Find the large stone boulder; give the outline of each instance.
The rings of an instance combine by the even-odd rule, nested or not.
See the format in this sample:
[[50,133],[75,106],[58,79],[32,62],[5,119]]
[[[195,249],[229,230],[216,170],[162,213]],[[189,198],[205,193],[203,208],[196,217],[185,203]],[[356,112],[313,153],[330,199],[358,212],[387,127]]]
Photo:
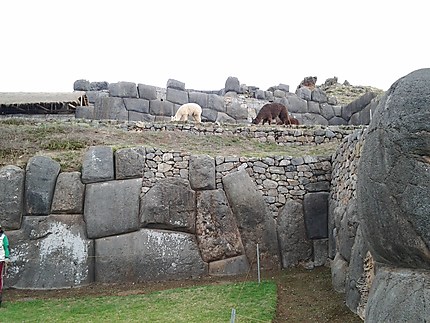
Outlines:
[[239,231],[237,227],[236,222],[225,195],[224,191],[220,190],[197,191],[197,207],[196,234],[198,243],[202,257],[205,262],[209,262],[244,254],[244,250]]
[[93,282],[94,254],[94,242],[86,238],[85,224],[81,215],[52,215],[44,217],[36,216],[27,216],[23,218],[22,229],[8,232],[8,236],[11,243],[11,264],[7,272],[6,287],[37,289],[53,289],[82,286]]
[[196,202],[195,193],[191,188],[188,180],[176,177],[161,179],[141,198],[141,206],[140,210],[141,226],[146,227],[175,230],[195,233],[196,213]]
[[60,164],[48,157],[42,156],[36,156],[29,159],[26,167],[25,188],[25,211],[27,215],[48,215],[50,212],[57,177],[60,172]]
[[129,282],[132,281],[152,281],[175,280],[194,278],[201,276],[206,275],[208,270],[207,265],[201,258],[197,244],[194,235],[181,232],[172,232],[160,230],[141,229],[140,231],[121,235],[97,239],[95,251],[96,256],[95,273],[95,281],[103,283]]
[[86,189],[84,211],[84,218],[87,225],[88,238],[97,238],[111,235],[124,233],[138,230],[139,226],[139,198],[142,185],[142,179],[134,179],[122,180],[99,183],[87,184]]
[[256,255],[258,243],[260,254],[260,263],[263,268],[268,269],[280,269],[280,258],[278,246],[278,242],[275,222],[269,209],[262,195],[257,189],[256,185],[245,170],[241,170],[228,174],[222,178],[225,192],[237,222],[245,250],[246,255],[250,263],[254,265],[257,263]]
[[125,105],[123,98],[115,97],[106,97],[100,96],[95,102],[94,109],[94,113],[95,119],[102,120],[128,120],[128,112]]
[[305,221],[307,236],[310,239],[315,239],[328,238],[328,199],[329,193],[325,192],[317,192],[313,193],[309,193],[304,196],[303,204]]
[[281,251],[282,262],[283,268],[294,267],[302,262],[307,262],[311,261],[312,253],[312,241],[307,238],[305,226],[303,207],[302,203],[292,200],[288,200],[285,205],[281,210],[278,217],[278,227],[279,243]]
[[58,213],[79,214],[83,214],[83,203],[84,199],[85,185],[81,181],[81,172],[63,172],[58,175],[57,181],[56,185],[51,209],[51,213]]
[[145,165],[146,155],[145,147],[141,146],[140,147],[126,148],[119,149],[115,153],[115,174],[117,179],[121,179],[141,177],[143,176],[144,170]]
[[115,83],[110,83],[108,87],[110,96],[113,97],[138,98],[138,93],[136,84],[132,82],[119,82]]
[[430,292],[429,280],[430,260],[430,169],[430,69],[422,69],[413,72],[395,82],[382,98],[375,112],[367,133],[358,169],[357,194],[358,216],[364,239],[368,244],[370,252],[377,265],[375,279],[371,289],[366,310],[366,319],[372,322],[383,321],[396,321],[425,322],[430,316],[429,298]]
[[106,181],[114,179],[114,169],[113,148],[106,146],[93,146],[88,149],[85,153],[83,158],[82,173],[82,183],[90,183]]
[[189,175],[191,187],[195,190],[215,189],[216,185],[215,180],[215,162],[214,158],[207,155],[192,155],[189,162]]
[[21,224],[21,219],[23,210],[24,192],[24,182],[25,174],[24,170],[16,166],[11,165],[0,168],[0,224],[7,229],[19,229]]
[[430,269],[430,171],[430,69],[423,69],[414,72],[400,79],[391,86],[382,99],[375,112],[367,134],[358,170],[357,193],[357,202],[360,220],[365,238],[369,242],[369,246],[375,261],[399,267]]

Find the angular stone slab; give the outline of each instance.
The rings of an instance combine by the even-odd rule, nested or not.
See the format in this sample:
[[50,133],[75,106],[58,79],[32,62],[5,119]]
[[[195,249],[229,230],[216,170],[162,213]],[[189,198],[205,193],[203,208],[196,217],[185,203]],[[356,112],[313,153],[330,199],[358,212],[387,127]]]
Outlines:
[[214,276],[225,276],[238,275],[245,274],[249,272],[249,264],[247,259],[245,255],[220,260],[209,263],[209,275]]
[[24,199],[24,185],[25,171],[17,166],[10,165],[0,168],[0,222],[4,228],[8,230],[19,229],[21,224],[21,219],[23,211]]
[[94,111],[95,119],[100,120],[128,120],[128,112],[125,105],[123,98],[113,97],[99,97],[96,101],[94,107]]
[[303,204],[305,220],[307,235],[309,239],[321,239],[328,238],[328,199],[329,193],[325,192],[318,192],[314,193],[309,193],[304,196]]
[[101,183],[87,184],[86,188],[84,214],[84,218],[87,225],[87,233],[89,238],[97,238],[134,231],[139,229],[139,197],[142,185],[142,179],[128,179]]
[[28,215],[48,215],[50,212],[57,177],[60,171],[60,164],[48,157],[42,156],[36,156],[29,159],[26,167],[25,188],[25,213]]
[[196,202],[195,193],[191,188],[188,180],[176,177],[172,178],[166,178],[159,181],[141,198],[141,207],[140,212],[141,222],[141,226],[154,228],[167,229],[195,233],[196,211]]
[[244,254],[244,250],[238,228],[233,214],[230,208],[226,197],[224,191],[220,190],[210,190],[208,191],[201,191],[197,192],[197,207],[196,234],[198,243],[203,261],[208,262],[228,258]]
[[188,95],[189,95],[189,102],[198,104],[204,109],[209,107],[208,104],[208,93],[196,92],[191,91]]
[[[137,281],[155,281],[187,279],[207,275],[207,264],[201,259],[195,238],[192,234],[159,230],[142,229],[139,231],[121,235],[97,239],[95,251],[96,255],[95,276],[96,283],[111,283]],[[118,248],[119,248],[125,252],[118,252]]]
[[150,110],[149,110],[151,115],[160,116],[167,116],[169,117],[174,115],[173,111],[174,109],[174,105],[172,102],[157,100],[151,100],[150,103]]
[[115,152],[115,173],[117,179],[121,179],[141,177],[143,176],[145,164],[146,156],[146,152],[144,147],[134,147],[132,148],[126,148],[120,149]]
[[166,93],[166,99],[171,102],[181,105],[187,103],[188,103],[188,92],[175,89],[171,88],[167,88]]
[[189,175],[190,183],[193,190],[198,190],[216,189],[215,174],[215,159],[207,155],[191,155],[189,163]]
[[93,146],[88,149],[85,154],[83,158],[82,173],[82,183],[91,183],[112,180],[114,179],[114,171],[113,148],[106,146]]
[[209,94],[208,97],[208,108],[212,109],[218,112],[226,112],[226,108],[224,104],[224,98],[221,96],[214,94]]
[[307,262],[311,260],[312,256],[312,241],[307,238],[305,226],[303,206],[300,202],[293,200],[288,200],[280,211],[278,216],[277,227],[282,260],[282,264],[283,268],[288,268],[297,266],[300,262]]
[[87,285],[93,282],[94,272],[94,242],[86,238],[85,229],[85,224],[81,215],[51,215],[46,217],[36,216],[27,216],[23,218],[22,229],[8,232],[8,237],[11,244],[11,264],[8,269],[5,281],[6,287],[29,289],[54,289],[76,287]]
[[51,213],[58,213],[79,214],[83,214],[83,205],[85,189],[85,185],[81,181],[81,172],[64,172],[59,174],[55,188],[51,210]]
[[109,95],[112,97],[133,98],[137,98],[138,96],[137,87],[135,83],[131,82],[119,82],[115,83],[110,83],[108,87],[109,89]]
[[166,87],[169,88],[177,89],[178,90],[185,91],[185,83],[177,80],[172,79],[168,79]]
[[366,322],[427,322],[430,317],[430,275],[429,271],[424,271],[409,269],[383,267],[378,269],[369,294],[367,307],[365,312]]
[[124,100],[124,104],[127,111],[131,111],[148,114],[149,112],[149,100],[139,99],[130,98],[126,98],[122,100]]
[[225,83],[225,92],[233,91],[234,92],[239,93],[240,91],[240,83],[237,77],[230,77],[232,76],[228,77]]
[[156,87],[154,86],[142,84],[138,84],[138,91],[140,99],[153,100],[157,99],[157,94]]
[[225,192],[232,210],[237,222],[247,257],[252,266],[256,266],[256,245],[259,244],[260,258],[260,265],[266,269],[280,269],[280,253],[278,247],[277,235],[275,222],[262,195],[257,189],[255,184],[245,170],[231,173],[222,178]]

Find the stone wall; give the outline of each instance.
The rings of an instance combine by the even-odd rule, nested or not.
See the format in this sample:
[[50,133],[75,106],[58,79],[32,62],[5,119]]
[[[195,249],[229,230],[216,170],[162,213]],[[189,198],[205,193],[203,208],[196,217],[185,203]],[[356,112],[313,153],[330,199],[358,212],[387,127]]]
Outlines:
[[19,288],[59,288],[104,282],[180,279],[205,275],[231,275],[245,273],[256,265],[256,245],[259,245],[262,269],[284,268],[301,265],[308,268],[325,265],[328,254],[327,209],[331,175],[331,158],[307,156],[300,157],[280,156],[258,158],[194,155],[148,147],[125,148],[114,151],[111,147],[99,146],[89,148],[84,158],[81,172],[61,172],[58,163],[48,157],[36,156],[30,159],[25,170],[11,165],[0,169],[0,210],[2,224],[6,229],[11,243],[12,263],[8,270],[7,286]]
[[107,119],[150,122],[169,121],[181,105],[188,102],[198,103],[202,108],[202,120],[207,122],[228,123],[250,123],[264,104],[271,102],[278,102],[284,104],[292,115],[299,120],[300,124],[311,125],[357,125],[368,124],[371,118],[371,114],[377,104],[376,93],[368,92],[358,99],[345,106],[338,104],[336,98],[328,95],[321,89],[317,87],[312,88],[304,87],[297,88],[296,93],[289,92],[289,86],[284,84],[270,88],[266,91],[261,90],[257,87],[241,84],[237,78],[229,77],[226,81],[224,88],[218,91],[203,91],[186,89],[185,83],[172,79],[168,80],[166,88],[161,88],[145,84],[129,82],[121,82],[108,84],[107,82],[90,82],[86,80],[77,80],[74,84],[74,90],[86,92],[91,105],[87,107],[77,107],[76,114],[77,118],[96,119]]

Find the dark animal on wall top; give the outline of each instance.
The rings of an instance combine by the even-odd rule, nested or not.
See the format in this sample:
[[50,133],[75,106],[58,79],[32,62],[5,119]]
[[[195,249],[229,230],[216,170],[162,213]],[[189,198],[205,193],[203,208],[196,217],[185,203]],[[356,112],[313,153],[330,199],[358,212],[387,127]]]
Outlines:
[[276,119],[278,118],[281,120],[282,124],[290,124],[289,119],[288,111],[286,107],[283,105],[279,103],[268,103],[263,106],[258,113],[256,118],[251,122],[254,124],[258,124],[262,121],[263,126],[265,122],[269,122],[269,126],[273,120],[276,124]]

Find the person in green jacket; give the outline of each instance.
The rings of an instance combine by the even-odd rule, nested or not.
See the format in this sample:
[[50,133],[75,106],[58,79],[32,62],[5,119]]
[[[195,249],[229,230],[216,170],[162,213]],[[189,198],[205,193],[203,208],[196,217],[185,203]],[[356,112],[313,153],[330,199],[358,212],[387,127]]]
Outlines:
[[1,223],[0,226],[0,307],[2,302],[3,282],[3,278],[6,268],[5,264],[9,262],[10,251],[9,248],[9,242],[7,237],[3,230]]

